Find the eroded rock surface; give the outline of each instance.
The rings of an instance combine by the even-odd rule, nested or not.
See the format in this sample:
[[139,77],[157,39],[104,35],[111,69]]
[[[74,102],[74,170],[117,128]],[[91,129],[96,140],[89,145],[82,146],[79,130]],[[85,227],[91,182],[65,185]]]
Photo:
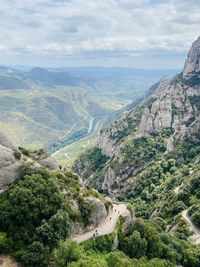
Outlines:
[[0,192],[2,192],[6,190],[7,186],[14,182],[14,181],[20,177],[20,160],[15,157],[15,152],[17,151],[17,147],[6,135],[1,132],[0,133]]
[[193,72],[200,72],[200,36],[193,44],[189,52],[188,57],[185,64],[183,74],[184,78]]

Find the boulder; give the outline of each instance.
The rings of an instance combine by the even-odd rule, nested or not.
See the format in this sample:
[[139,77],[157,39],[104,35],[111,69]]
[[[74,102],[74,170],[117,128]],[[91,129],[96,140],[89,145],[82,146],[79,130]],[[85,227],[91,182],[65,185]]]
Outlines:
[[6,190],[7,186],[14,182],[16,179],[20,178],[20,163],[14,156],[14,151],[8,148],[1,145],[0,146],[0,192],[2,192]]
[[96,225],[100,224],[107,216],[107,211],[105,205],[100,199],[96,198],[93,198],[91,197],[86,199],[93,205],[93,209],[91,213],[90,219],[89,220],[91,224]]
[[51,156],[47,156],[46,158],[43,158],[36,160],[38,163],[44,167],[45,167],[51,170],[60,170],[60,165],[56,159]]

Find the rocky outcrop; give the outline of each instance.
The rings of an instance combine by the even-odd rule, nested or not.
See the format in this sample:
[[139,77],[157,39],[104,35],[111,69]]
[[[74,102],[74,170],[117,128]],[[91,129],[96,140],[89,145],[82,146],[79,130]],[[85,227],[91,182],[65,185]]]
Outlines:
[[195,72],[200,72],[200,36],[193,44],[189,52],[188,57],[185,64],[183,72],[183,77],[186,77],[191,74]]
[[0,254],[0,266],[3,267],[21,267],[23,266],[11,257],[7,255]]
[[20,169],[21,163],[20,165],[20,160],[16,158],[15,154],[17,151],[17,147],[6,135],[1,132],[0,133],[0,192],[2,192],[6,190],[8,185],[9,185],[14,182],[14,181],[20,177]]
[[146,108],[143,113],[139,129],[140,135],[146,135],[150,134],[154,132],[159,132],[167,128],[171,128],[176,130],[178,126],[182,125],[186,125],[192,118],[197,117],[198,114],[194,114],[194,107],[190,101],[189,97],[193,94],[198,95],[198,92],[190,87],[185,85],[183,80],[178,84],[176,84],[176,78],[174,78],[164,87],[157,93],[152,104],[151,108]]
[[92,174],[94,170],[91,165],[91,162],[87,159],[89,158],[87,158],[82,155],[81,157],[76,160],[74,166],[73,164],[73,169],[75,173],[76,173],[84,180],[90,177]]
[[52,170],[52,169],[59,170],[60,170],[60,166],[58,162],[52,157],[45,153],[41,154],[39,153],[43,150],[33,152],[30,152],[30,157],[28,157],[26,153],[23,156],[23,148],[22,151],[18,150],[18,146],[2,132],[0,132],[0,193],[5,191],[8,187],[11,184],[16,180],[20,178],[21,174],[20,168],[24,162],[28,162],[34,164],[32,165],[36,165],[38,164]]
[[5,147],[13,150],[17,150],[17,145],[9,138],[2,132],[0,130],[0,144]]
[[103,154],[109,157],[115,152],[116,153],[118,148],[119,148],[118,144],[121,138],[119,137],[123,137],[118,133],[126,133],[127,127],[128,129],[128,124],[126,120],[120,120],[116,122],[115,122],[109,127],[103,130],[102,131],[98,138],[97,143],[98,148],[100,148],[101,149]]
[[[74,236],[86,233],[87,232],[92,230],[100,224],[105,220],[108,214],[105,205],[100,199],[92,197],[85,198],[88,202],[92,204],[93,208],[93,209],[90,216],[89,221],[90,224],[87,226],[83,226],[83,224],[79,223],[74,223],[72,226],[71,235]],[[78,205],[77,207],[77,202],[75,205],[75,209],[73,210],[77,211]],[[74,207],[74,202],[73,205]]]
[[60,170],[60,165],[56,159],[51,156],[47,156],[47,157],[42,158],[35,161],[37,162],[44,167],[45,167],[51,170]]
[[[116,195],[121,189],[128,179],[135,177],[157,158],[156,157],[163,153],[168,153],[173,152],[177,145],[184,141],[185,137],[189,138],[200,130],[200,63],[200,37],[193,45],[188,56],[183,72],[170,79],[165,80],[159,84],[159,90],[155,90],[153,95],[145,101],[137,108],[125,114],[123,118],[113,123],[105,129],[103,129],[98,139],[98,147],[109,159],[105,164],[95,171],[95,175],[90,175],[90,182],[99,189],[112,195]],[[79,174],[82,178],[82,173],[86,174],[84,166],[88,166],[86,161]],[[157,135],[163,140],[159,146],[153,146],[161,141],[155,139]]]
[[91,197],[87,199],[93,206],[93,209],[90,216],[89,220],[91,224],[96,225],[100,224],[107,216],[107,211],[105,205],[102,201],[97,198],[93,198]]

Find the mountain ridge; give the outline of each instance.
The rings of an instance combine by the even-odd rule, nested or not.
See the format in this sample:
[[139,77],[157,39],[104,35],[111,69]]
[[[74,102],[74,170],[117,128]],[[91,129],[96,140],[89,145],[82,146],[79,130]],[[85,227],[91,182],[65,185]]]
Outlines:
[[[171,153],[177,150],[177,146],[182,144],[187,137],[198,135],[200,127],[200,111],[199,107],[200,95],[200,87],[198,81],[198,72],[195,71],[189,75],[185,76],[181,73],[163,82],[158,91],[136,109],[128,112],[125,116],[120,119],[101,131],[98,141],[97,147],[101,153],[109,158],[105,165],[93,172],[83,171],[87,169],[87,160],[81,163],[77,159],[77,166],[75,162],[74,168],[79,174],[87,172],[91,175],[90,179],[94,182],[99,190],[104,190],[111,193],[113,186],[115,192],[117,188],[123,187],[123,181],[135,175],[140,172],[152,162],[153,162],[158,155],[162,150]],[[144,153],[148,153],[145,149],[145,145],[150,147],[155,154],[148,162],[142,154],[137,156],[142,162],[129,162],[127,156],[130,144],[138,150],[140,145],[144,146]],[[192,62],[196,62],[199,58],[199,53],[193,52],[200,49],[200,39],[198,39],[192,47],[186,60],[185,67],[191,60],[191,55],[196,53],[197,57],[196,61],[193,58]],[[152,142],[158,142],[160,147],[156,147]],[[91,167],[92,171],[95,169]],[[98,170],[100,173],[98,177]],[[184,70],[188,68],[186,66]],[[84,168],[85,163],[86,167]]]

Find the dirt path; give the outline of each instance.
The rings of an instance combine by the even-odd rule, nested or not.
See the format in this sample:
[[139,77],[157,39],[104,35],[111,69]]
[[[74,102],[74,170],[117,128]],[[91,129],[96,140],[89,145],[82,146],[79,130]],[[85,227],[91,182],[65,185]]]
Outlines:
[[[101,236],[109,234],[113,232],[115,228],[117,221],[120,215],[128,213],[130,213],[125,204],[113,204],[113,208],[112,212],[108,215],[104,222],[103,222],[96,228],[97,230],[98,236]],[[73,240],[79,243],[83,242],[91,238],[93,238],[93,236],[95,232],[95,230],[93,230],[81,235],[79,235],[74,237]]]
[[191,220],[188,214],[188,212],[189,211],[186,210],[182,211],[182,215],[184,219],[188,222],[190,230],[191,231],[194,233],[190,238],[189,236],[189,241],[194,244],[200,244],[200,229],[198,228],[197,227]]

